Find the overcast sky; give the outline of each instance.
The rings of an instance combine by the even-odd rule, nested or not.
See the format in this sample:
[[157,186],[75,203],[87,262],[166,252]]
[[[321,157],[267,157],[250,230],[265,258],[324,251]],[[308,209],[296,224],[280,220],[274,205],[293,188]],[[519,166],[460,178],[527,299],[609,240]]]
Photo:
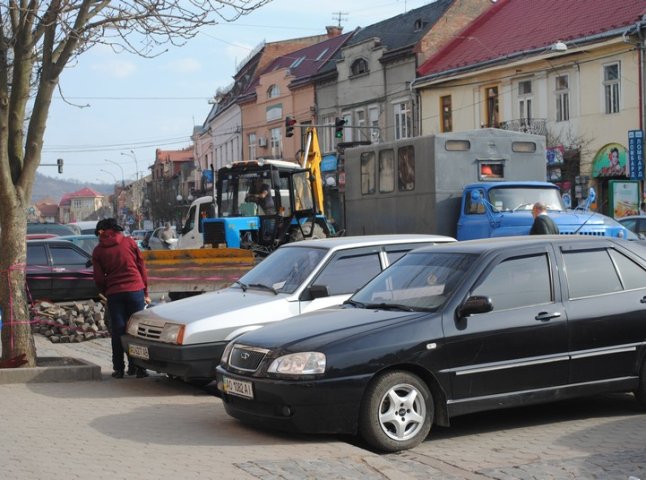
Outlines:
[[[268,42],[325,33],[326,25],[338,25],[339,17],[346,33],[432,2],[428,0],[302,0],[274,0],[267,5],[233,23],[209,27],[185,46],[174,49],[155,59],[145,59],[129,54],[116,54],[105,48],[94,48],[81,56],[78,64],[67,69],[61,77],[60,88],[63,96],[57,94],[53,100],[47,127],[40,171],[44,175],[93,183],[100,182],[109,183],[132,180],[149,172],[148,168],[154,161],[155,148],[176,149],[188,147],[194,125],[201,125],[210,109],[208,102],[218,88],[230,85],[237,66],[262,40]],[[59,176],[55,167],[42,164],[55,164],[58,157],[64,159],[64,173]]]

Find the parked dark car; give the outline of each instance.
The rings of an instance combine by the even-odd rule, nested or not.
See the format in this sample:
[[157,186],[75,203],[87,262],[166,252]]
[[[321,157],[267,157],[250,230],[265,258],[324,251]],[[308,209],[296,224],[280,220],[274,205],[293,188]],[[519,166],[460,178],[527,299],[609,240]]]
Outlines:
[[81,234],[79,235],[67,235],[58,237],[58,239],[67,240],[71,242],[80,247],[91,255],[94,249],[98,245],[99,241],[97,236],[93,234]]
[[294,317],[245,334],[228,344],[216,373],[226,412],[247,423],[303,432],[360,434],[369,445],[384,452],[413,448],[425,439],[433,423],[447,427],[452,417],[475,412],[538,403],[600,393],[633,391],[642,406],[646,406],[646,248],[636,242],[600,237],[558,236],[522,236],[460,242],[413,250],[360,289],[344,305]]
[[64,301],[90,299],[98,297],[98,291],[93,280],[93,270],[91,264],[91,255],[70,241],[55,239],[33,240],[27,240],[27,264],[26,273],[28,290],[32,300]]
[[45,223],[31,222],[27,224],[27,240],[38,238],[45,238],[44,235],[58,236],[67,235],[77,235],[81,233],[80,228],[69,224],[51,223],[43,222]]

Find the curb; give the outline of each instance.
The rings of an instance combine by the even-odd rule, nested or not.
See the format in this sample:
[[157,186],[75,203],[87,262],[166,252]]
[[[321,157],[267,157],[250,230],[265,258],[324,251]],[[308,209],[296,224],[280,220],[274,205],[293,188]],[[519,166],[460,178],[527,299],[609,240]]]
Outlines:
[[68,382],[101,380],[101,367],[97,365],[82,359],[67,357],[39,357],[37,360],[37,366],[32,368],[10,368],[0,369],[0,384],[25,383]]

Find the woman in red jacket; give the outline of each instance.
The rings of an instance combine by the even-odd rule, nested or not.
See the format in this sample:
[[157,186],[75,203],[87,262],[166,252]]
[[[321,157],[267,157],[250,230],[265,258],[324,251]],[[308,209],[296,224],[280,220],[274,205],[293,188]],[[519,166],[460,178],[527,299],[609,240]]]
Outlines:
[[[123,235],[123,229],[113,217],[97,222],[95,233],[99,238],[99,243],[95,248],[92,256],[94,279],[99,291],[107,297],[107,305],[110,316],[111,326],[113,377],[118,378],[123,378],[125,368],[124,351],[121,341],[121,336],[125,333],[127,322],[131,315],[143,309],[150,301],[147,290],[147,276],[146,269],[142,255],[135,241],[131,238]],[[128,375],[136,375],[138,379],[147,376],[146,370],[136,366],[129,360]]]

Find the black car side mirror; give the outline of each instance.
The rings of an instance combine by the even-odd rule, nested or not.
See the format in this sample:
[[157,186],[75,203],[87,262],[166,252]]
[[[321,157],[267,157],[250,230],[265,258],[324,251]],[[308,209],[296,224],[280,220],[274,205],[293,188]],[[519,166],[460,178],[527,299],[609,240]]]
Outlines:
[[87,259],[86,265],[85,263],[86,268],[92,267],[93,263],[92,265],[92,261],[90,258],[88,261]]
[[485,313],[489,312],[493,310],[493,304],[490,298],[486,296],[470,296],[464,303],[458,307],[456,311],[458,318],[463,318],[473,314]]
[[308,298],[303,300],[313,300],[318,298],[322,298],[329,297],[329,293],[327,285],[312,285],[304,292]]

